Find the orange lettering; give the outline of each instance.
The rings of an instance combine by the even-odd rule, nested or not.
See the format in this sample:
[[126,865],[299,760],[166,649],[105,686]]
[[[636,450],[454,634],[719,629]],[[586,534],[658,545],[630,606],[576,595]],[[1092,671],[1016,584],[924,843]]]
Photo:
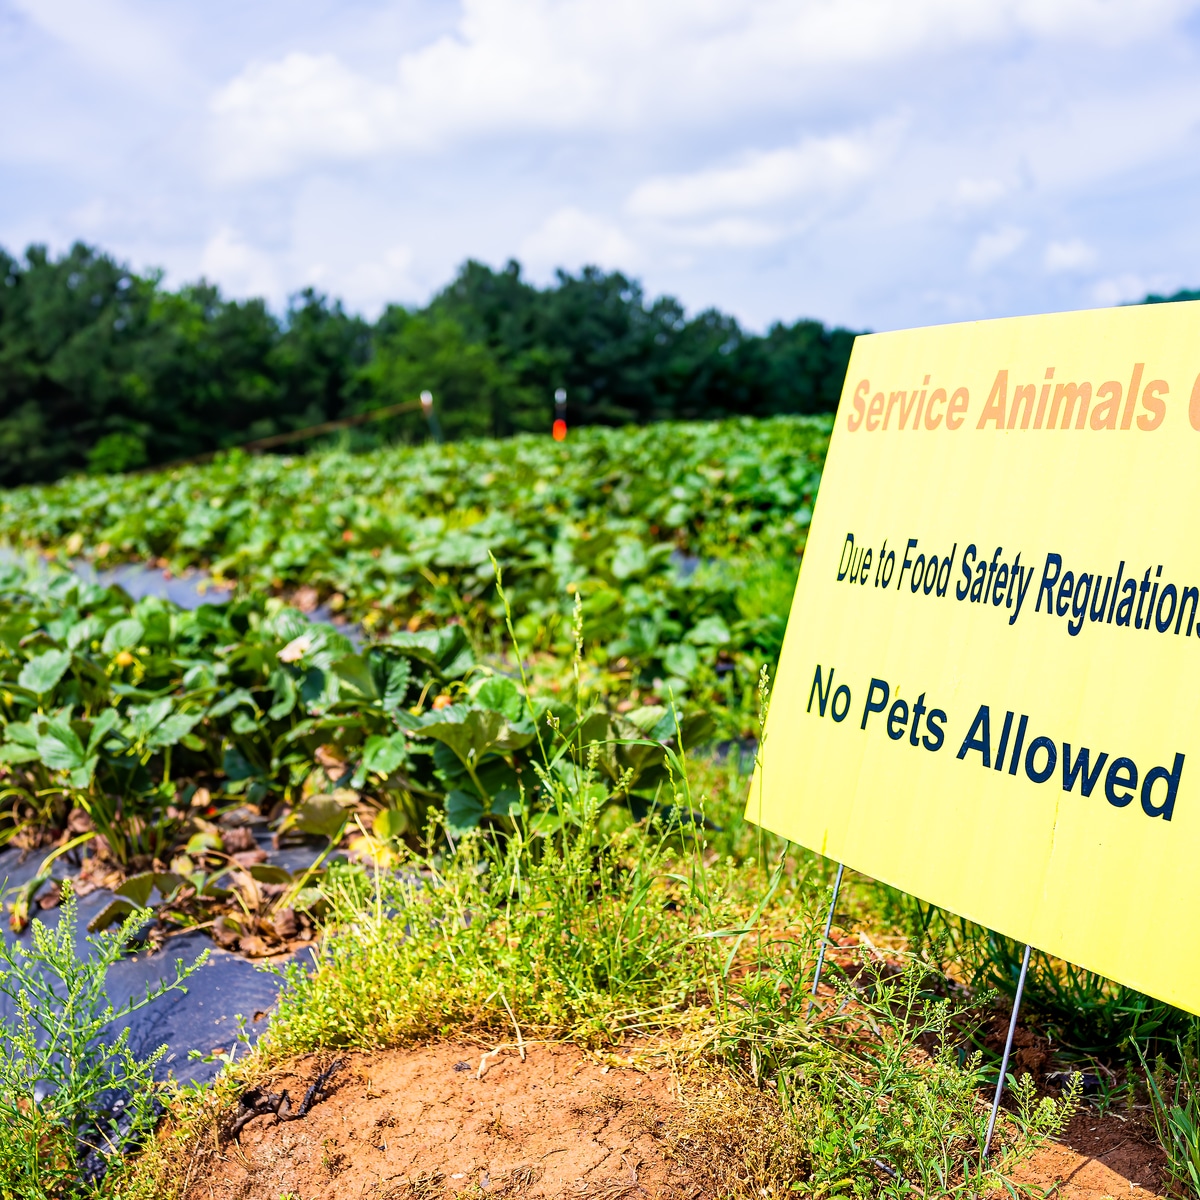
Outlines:
[[1130,386],[1126,398],[1125,408],[1122,415],[1120,428],[1127,431],[1131,427],[1135,405],[1144,368],[1144,363],[1137,363],[1134,367]]
[[[938,387],[929,397],[928,406],[925,411],[924,424],[926,429],[933,430],[939,426],[942,420],[942,413],[934,414],[934,406],[938,403],[944,403],[948,400],[946,390]],[[1198,380],[1198,388],[1200,388],[1200,380]]]
[[875,431],[879,425],[879,419],[883,410],[885,398],[883,392],[878,392],[872,399],[868,408],[865,420],[867,431]]
[[1098,400],[1102,397],[1108,397],[1091,409],[1090,425],[1093,430],[1115,430],[1122,394],[1122,384],[1116,381],[1107,381],[1099,387],[1096,394]]
[[[1005,409],[1007,397],[1008,373],[1006,369],[1002,369],[998,373],[977,425],[977,429],[982,429],[989,420],[995,421],[997,430],[1004,429]],[[947,425],[951,424],[947,416]],[[953,410],[953,401],[951,406]]]
[[1036,397],[1037,388],[1035,384],[1020,385],[1015,389],[1012,407],[1009,414],[1008,429],[1015,429],[1019,405],[1024,401],[1024,409],[1021,424],[1022,429],[1028,429],[1033,410],[1033,404]]
[[1084,428],[1092,390],[1090,382],[1080,383],[1058,384],[1055,389],[1053,402],[1047,428],[1054,429],[1060,405],[1065,400],[1061,429],[1070,429],[1071,415],[1077,399],[1080,405],[1076,426],[1080,429]]
[[887,410],[884,416],[883,425],[884,430],[888,429],[888,424],[892,410],[899,399],[903,411],[903,403],[906,393],[903,391],[893,391],[889,396]]
[[1166,406],[1161,396],[1169,391],[1168,384],[1163,380],[1154,380],[1147,384],[1142,393],[1142,404],[1147,412],[1138,416],[1137,421],[1139,429],[1146,431],[1152,431],[1158,428],[1165,416]]
[[958,429],[963,423],[964,418],[960,414],[967,410],[969,403],[969,393],[965,387],[960,387],[952,394],[945,420],[947,428],[953,430]]
[[869,389],[869,380],[863,379],[856,388],[852,402],[855,411],[850,414],[846,425],[850,431],[856,431],[862,424],[865,410],[864,395]]

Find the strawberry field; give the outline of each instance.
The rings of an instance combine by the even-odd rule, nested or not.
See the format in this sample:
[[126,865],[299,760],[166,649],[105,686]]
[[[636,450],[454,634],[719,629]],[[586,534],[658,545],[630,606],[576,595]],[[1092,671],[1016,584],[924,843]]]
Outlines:
[[720,708],[728,732],[747,731],[758,668],[778,653],[829,433],[827,418],[780,418],[578,431],[565,444],[532,437],[391,449],[363,455],[332,452],[297,458],[231,456],[212,465],[135,476],[87,477],[6,492],[0,499],[0,537],[11,545],[104,566],[127,561],[151,562],[177,575],[200,567],[220,586],[251,596],[282,595],[309,612],[320,603],[374,635],[460,623],[477,654],[505,653],[510,643],[491,559],[501,568],[517,639],[527,656],[571,657],[574,598],[581,598],[590,665],[640,697],[695,696]]

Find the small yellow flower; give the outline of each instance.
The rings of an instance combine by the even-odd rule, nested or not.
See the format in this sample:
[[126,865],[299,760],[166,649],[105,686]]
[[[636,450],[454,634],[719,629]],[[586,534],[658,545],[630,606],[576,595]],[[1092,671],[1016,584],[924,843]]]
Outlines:
[[133,654],[128,650],[122,650],[117,654],[113,660],[114,665],[121,669],[126,668],[134,664],[135,660]]

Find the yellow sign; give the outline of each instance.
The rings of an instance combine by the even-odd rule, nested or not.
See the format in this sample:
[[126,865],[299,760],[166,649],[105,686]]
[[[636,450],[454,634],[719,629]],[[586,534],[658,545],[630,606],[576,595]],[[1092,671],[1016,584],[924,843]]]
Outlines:
[[1200,1013],[1200,955],[1191,952],[1200,914],[1200,303],[1179,303],[980,322],[858,337],[855,343],[794,600],[747,816],[770,830],[965,917],[1181,1007]]

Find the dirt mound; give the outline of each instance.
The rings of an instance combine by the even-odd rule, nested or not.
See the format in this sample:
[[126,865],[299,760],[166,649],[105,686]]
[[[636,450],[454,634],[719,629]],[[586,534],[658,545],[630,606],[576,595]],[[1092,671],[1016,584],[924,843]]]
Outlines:
[[[674,1076],[669,1068],[613,1069],[562,1046],[529,1045],[524,1063],[513,1048],[485,1057],[480,1078],[482,1048],[442,1044],[401,1051],[348,1055],[324,1098],[302,1119],[280,1122],[272,1115],[256,1117],[219,1152],[209,1147],[193,1164],[187,1200],[332,1200],[336,1197],[372,1197],[399,1200],[447,1200],[459,1192],[469,1196],[644,1198],[698,1200],[712,1189],[672,1156],[662,1133],[681,1114]],[[1159,1194],[1162,1154],[1136,1122],[1081,1111],[1062,1141],[1050,1144],[1016,1171],[1014,1179],[1058,1200],[1089,1200]],[[287,1088],[295,1107],[328,1059],[301,1059],[269,1084],[273,1094]]]
[[[388,1197],[433,1200],[443,1194],[605,1197],[692,1197],[698,1190],[678,1175],[650,1130],[676,1108],[673,1078],[669,1069],[609,1070],[582,1057],[577,1049],[534,1045],[523,1063],[514,1049],[489,1058],[479,1079],[481,1049],[454,1044],[348,1057],[328,1096],[302,1120],[279,1123],[272,1115],[254,1119],[239,1138],[195,1165],[187,1200],[277,1200],[290,1192],[309,1200],[339,1197]],[[300,1098],[317,1072],[314,1061],[302,1060],[270,1086]]]

